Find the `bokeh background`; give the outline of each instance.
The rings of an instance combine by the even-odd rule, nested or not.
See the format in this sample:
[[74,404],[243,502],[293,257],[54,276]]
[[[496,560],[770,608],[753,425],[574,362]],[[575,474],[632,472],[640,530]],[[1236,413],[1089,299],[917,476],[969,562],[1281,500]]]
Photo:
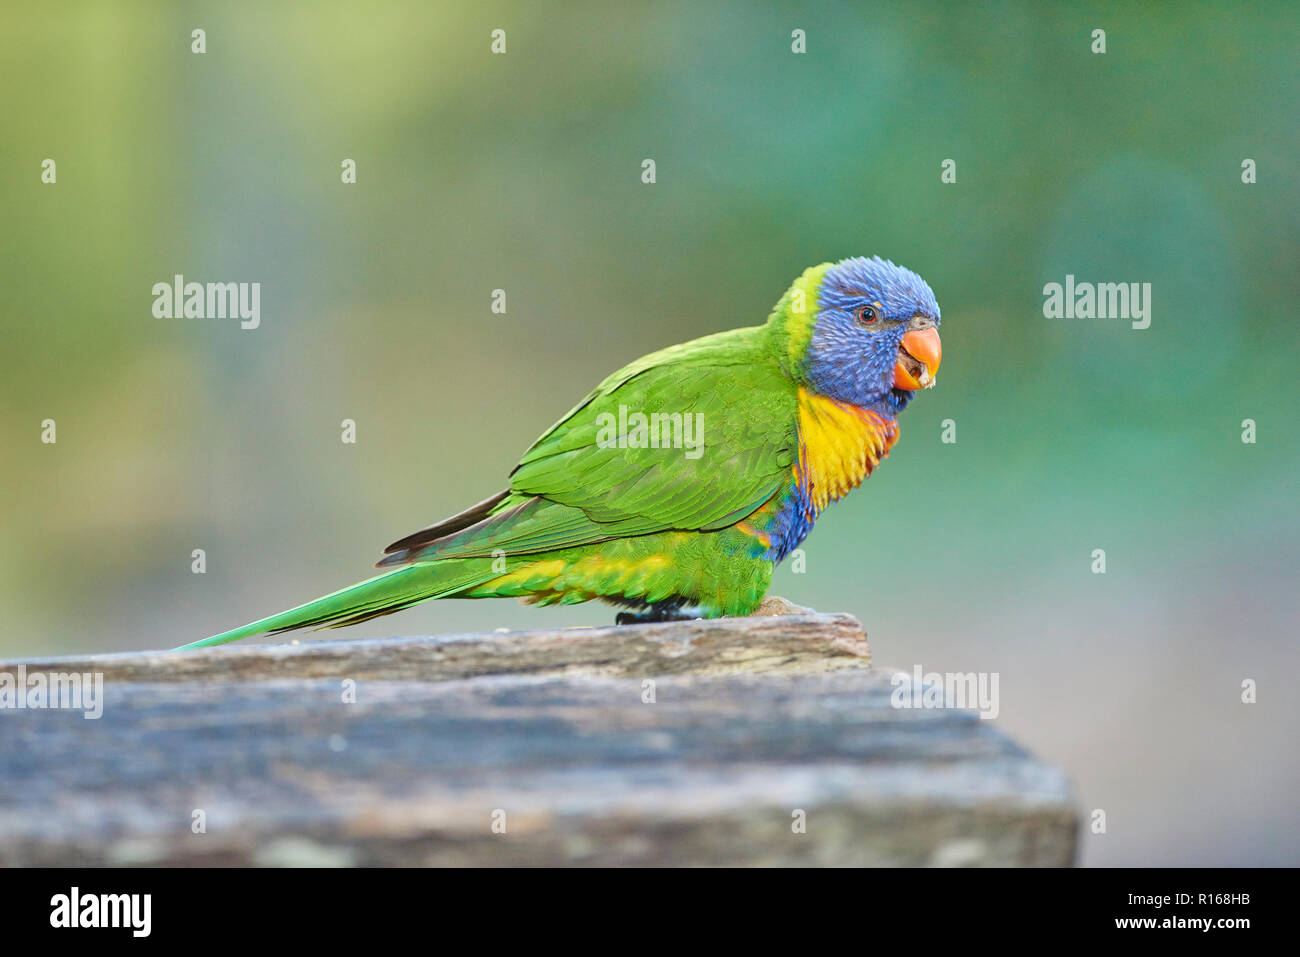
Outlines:
[[[807,574],[778,570],[773,593],[863,619],[879,663],[1001,673],[1001,728],[1072,775],[1084,807],[1105,809],[1109,832],[1080,839],[1085,864],[1300,864],[1297,611],[1300,527],[1297,491],[1298,111],[1294,5],[828,5],[680,4],[8,3],[0,11],[0,277],[4,370],[0,378],[0,653],[6,657],[168,647],[225,629],[363,578],[387,542],[494,492],[525,447],[604,374],[649,350],[763,318],[789,281],[809,263],[877,252],[922,272],[942,303],[945,360],[938,384],[904,413],[902,442],[865,488],[830,510],[806,544]],[[540,610],[500,601],[435,603],[326,637],[607,623],[605,606]],[[1151,282],[1154,322],[1143,332],[1119,321],[1044,319],[1042,287],[1069,272],[1081,280]],[[152,285],[180,272],[197,281],[261,281],[262,326],[152,317]],[[491,29],[507,30],[507,54],[489,54]],[[507,290],[508,315],[489,312],[492,289]],[[57,185],[39,182],[43,158],[57,159]],[[57,445],[40,443],[42,419],[57,420]],[[1240,703],[1244,678],[1258,681],[1258,704]],[[193,28],[207,30],[207,54],[190,53]],[[357,161],[358,183],[340,183],[342,159]],[[207,550],[207,574],[191,574],[192,549]],[[807,54],[791,54],[792,29],[807,31]],[[1092,549],[1106,549],[1108,573],[1091,573]],[[657,161],[657,184],[640,182],[642,159]],[[357,421],[357,444],[340,442],[342,419]],[[1258,183],[1241,183],[1242,159],[1257,161]],[[1107,53],[1091,53],[1092,29],[1107,30]],[[957,421],[957,444],[940,443],[945,418]],[[1242,419],[1257,421],[1257,444],[1242,443]],[[947,158],[957,161],[957,183],[939,181]]]

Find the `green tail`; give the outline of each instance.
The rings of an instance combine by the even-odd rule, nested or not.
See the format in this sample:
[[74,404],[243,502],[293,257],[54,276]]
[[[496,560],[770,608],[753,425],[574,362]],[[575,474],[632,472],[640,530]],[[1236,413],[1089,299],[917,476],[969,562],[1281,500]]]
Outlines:
[[262,634],[278,633],[308,627],[343,627],[403,609],[427,600],[449,596],[494,577],[490,559],[461,559],[411,565],[364,581],[297,607],[226,632],[182,646],[175,650],[187,650],[212,646]]

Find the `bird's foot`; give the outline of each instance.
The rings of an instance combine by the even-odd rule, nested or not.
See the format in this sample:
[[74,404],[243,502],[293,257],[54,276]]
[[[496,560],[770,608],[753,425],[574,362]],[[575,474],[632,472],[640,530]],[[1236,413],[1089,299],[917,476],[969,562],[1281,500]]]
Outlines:
[[799,605],[777,596],[769,596],[764,598],[759,607],[750,616],[773,616],[817,614],[814,609]]
[[639,610],[619,612],[616,616],[616,625],[622,625],[694,620],[701,617],[699,609],[680,603],[667,602],[643,607]]

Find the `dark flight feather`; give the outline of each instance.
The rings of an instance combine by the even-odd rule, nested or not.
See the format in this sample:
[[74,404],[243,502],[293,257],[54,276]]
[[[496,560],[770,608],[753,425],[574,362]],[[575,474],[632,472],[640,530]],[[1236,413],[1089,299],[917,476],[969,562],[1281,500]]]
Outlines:
[[[481,521],[488,516],[492,509],[505,499],[511,492],[507,489],[453,516],[419,530],[387,546],[384,551],[385,556],[396,552],[407,551],[432,543],[446,536],[465,529]],[[385,563],[381,561],[377,567]]]

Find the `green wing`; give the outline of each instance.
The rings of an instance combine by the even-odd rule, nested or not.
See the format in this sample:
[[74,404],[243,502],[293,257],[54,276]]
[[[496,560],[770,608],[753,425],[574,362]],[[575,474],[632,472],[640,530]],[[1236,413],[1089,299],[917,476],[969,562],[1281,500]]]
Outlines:
[[[719,334],[650,354],[609,377],[530,448],[512,474],[509,493],[464,513],[467,528],[459,516],[429,528],[437,537],[417,533],[394,544],[381,564],[491,555],[496,549],[514,556],[669,530],[709,530],[730,526],[758,508],[788,481],[795,450],[796,391],[768,350],[763,327]],[[637,412],[671,426],[665,439],[698,438],[698,447],[633,447]],[[691,433],[681,430],[690,415]]]

